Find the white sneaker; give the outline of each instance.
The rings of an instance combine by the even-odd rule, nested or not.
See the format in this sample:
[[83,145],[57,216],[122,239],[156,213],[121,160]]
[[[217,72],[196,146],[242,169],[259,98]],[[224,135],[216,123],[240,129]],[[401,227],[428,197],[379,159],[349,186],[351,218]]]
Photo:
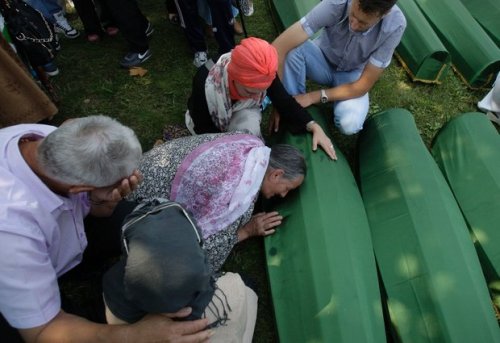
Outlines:
[[202,66],[206,63],[208,59],[207,54],[205,51],[199,51],[195,53],[194,56],[193,64],[198,68]]
[[65,17],[63,11],[56,13],[53,15],[56,21],[54,25],[54,29],[56,33],[60,33],[64,34],[65,37],[72,39],[77,38],[80,34],[79,32],[70,25]]
[[246,16],[250,16],[253,15],[254,11],[254,9],[253,0],[240,0],[240,5],[242,13]]

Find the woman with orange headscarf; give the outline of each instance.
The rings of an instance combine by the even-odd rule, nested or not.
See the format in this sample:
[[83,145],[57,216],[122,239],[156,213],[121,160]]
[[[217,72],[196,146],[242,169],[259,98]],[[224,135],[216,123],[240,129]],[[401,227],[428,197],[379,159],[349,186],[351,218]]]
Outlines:
[[336,159],[335,151],[331,142],[320,126],[313,121],[311,116],[286,91],[277,76],[278,58],[276,49],[266,41],[252,37],[243,40],[232,51],[221,56],[215,64],[209,63],[199,68],[193,79],[192,94],[188,101],[188,110],[186,114],[186,124],[193,134],[234,131],[246,131],[257,136],[261,136],[260,124],[262,115],[261,106],[266,94],[270,98],[276,109],[282,114],[283,120],[289,127],[292,132],[310,131],[313,135],[313,151],[319,144],[332,159]]

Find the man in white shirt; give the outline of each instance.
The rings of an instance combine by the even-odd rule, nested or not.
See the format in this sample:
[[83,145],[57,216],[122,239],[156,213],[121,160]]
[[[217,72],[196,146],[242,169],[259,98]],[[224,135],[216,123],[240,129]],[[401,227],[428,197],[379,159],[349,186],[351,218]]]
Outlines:
[[[328,103],[333,102],[334,122],[341,132],[348,135],[353,134],[361,130],[369,108],[369,100],[368,93],[390,63],[394,50],[400,41],[406,26],[406,20],[400,9],[395,4],[397,0],[323,0],[299,21],[292,25],[272,43],[278,49],[279,61],[279,74],[287,91],[304,107],[319,103]],[[306,92],[306,78],[327,87],[318,91]],[[312,35],[323,29],[318,38],[311,40]],[[271,126],[277,125],[279,121],[271,119]]]

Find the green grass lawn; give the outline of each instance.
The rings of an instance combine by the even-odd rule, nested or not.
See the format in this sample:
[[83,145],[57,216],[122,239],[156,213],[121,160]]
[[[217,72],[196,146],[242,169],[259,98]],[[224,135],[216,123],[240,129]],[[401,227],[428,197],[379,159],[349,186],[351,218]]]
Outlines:
[[[61,72],[53,81],[60,97],[59,113],[52,122],[56,125],[68,118],[97,114],[113,116],[136,131],[145,151],[149,150],[157,139],[161,139],[164,126],[168,124],[182,124],[191,85],[191,78],[196,71],[192,63],[192,56],[180,27],[167,22],[163,1],[139,0],[140,7],[153,24],[155,29],[150,45],[154,56],[142,66],[149,71],[144,77],[131,77],[126,70],[119,68],[119,62],[127,51],[125,42],[121,37],[107,38],[98,43],[89,43],[82,37],[74,40],[62,39],[62,50],[56,60]],[[439,128],[450,118],[460,113],[476,110],[476,104],[486,91],[469,91],[454,73],[450,70],[441,85],[413,84],[395,59],[370,94],[371,98],[370,114],[392,107],[403,107],[412,112],[424,142],[428,145]],[[236,247],[225,269],[246,274],[257,283],[259,295],[259,310],[255,338],[255,342],[276,342],[277,338],[266,272],[262,239],[253,239]],[[262,0],[254,0],[255,15],[244,19],[249,35],[272,41],[278,33],[272,19],[269,4]],[[335,129],[331,128],[337,146],[353,164],[356,136],[343,137]],[[216,42],[209,38],[210,53],[216,53]],[[75,16],[71,22],[78,28],[83,28]],[[325,108],[325,115],[331,111]]]

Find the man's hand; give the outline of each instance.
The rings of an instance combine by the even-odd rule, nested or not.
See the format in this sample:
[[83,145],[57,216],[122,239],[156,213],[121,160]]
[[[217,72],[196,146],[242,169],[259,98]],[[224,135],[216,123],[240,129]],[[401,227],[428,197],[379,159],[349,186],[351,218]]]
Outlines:
[[332,160],[337,160],[336,153],[333,144],[321,127],[321,126],[314,122],[310,129],[313,135],[312,148],[316,152],[318,144]]
[[255,236],[267,236],[275,233],[275,227],[281,224],[283,218],[278,212],[274,211],[268,213],[262,212],[252,216],[251,220],[246,224],[238,230],[238,241],[240,242],[248,238]]
[[89,192],[89,196],[91,204],[91,213],[96,216],[104,216],[111,215],[118,202],[134,191],[142,180],[142,176],[138,170],[135,170],[129,177],[125,178],[115,185],[107,187],[96,188]]
[[[176,313],[172,314],[154,315],[152,314],[145,317],[140,321],[130,326],[129,333],[134,332],[132,337],[136,337],[136,342],[170,342],[189,343],[208,342],[208,339],[214,334],[214,330],[206,330],[208,323],[208,319],[203,319],[192,321],[174,321],[173,318],[180,318],[188,316],[191,312],[191,308],[184,308]],[[129,341],[131,336],[129,336]]]
[[129,177],[125,178],[115,185],[107,187],[96,188],[90,192],[91,197],[91,201],[96,203],[103,202],[117,202],[121,200],[136,189],[139,184],[142,180],[142,176],[138,170],[135,170]]
[[271,112],[269,120],[269,134],[271,134],[277,132],[278,132],[279,128],[280,120],[280,115],[276,108],[273,108],[273,109]]
[[119,325],[98,324],[77,316],[62,311],[47,324],[35,328],[19,330],[24,340],[29,343],[40,342],[91,342],[95,343],[102,342],[139,342],[194,343],[208,342],[209,338],[214,334],[214,330],[207,330],[208,320],[204,319],[189,321],[175,321],[171,318],[185,317],[191,313],[191,308],[185,308],[174,314],[154,314],[148,315],[136,323]]

